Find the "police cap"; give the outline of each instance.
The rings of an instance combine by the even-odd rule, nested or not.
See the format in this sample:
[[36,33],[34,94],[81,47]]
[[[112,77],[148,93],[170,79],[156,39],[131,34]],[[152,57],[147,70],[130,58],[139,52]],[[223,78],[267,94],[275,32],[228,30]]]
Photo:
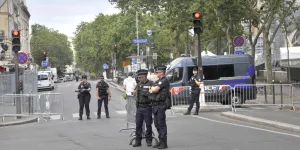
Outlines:
[[198,69],[196,68],[194,68],[193,71],[198,71]]
[[82,75],[82,79],[87,79],[87,76],[86,75]]
[[143,75],[147,75],[148,74],[148,70],[144,69],[141,69],[137,71],[138,76]]
[[167,67],[163,65],[159,65],[161,66],[157,66],[156,65],[155,70],[161,70],[165,71]]

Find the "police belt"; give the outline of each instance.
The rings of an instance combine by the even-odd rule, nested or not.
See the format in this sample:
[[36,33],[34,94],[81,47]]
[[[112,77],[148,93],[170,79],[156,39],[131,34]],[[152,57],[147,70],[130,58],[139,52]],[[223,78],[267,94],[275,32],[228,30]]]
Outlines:
[[165,105],[166,104],[165,100],[161,101],[155,101],[151,104],[154,106]]
[[198,87],[192,87],[191,90],[194,91],[200,91],[200,88]]
[[149,103],[138,103],[137,106],[140,107],[144,108],[151,107],[152,107],[151,102]]

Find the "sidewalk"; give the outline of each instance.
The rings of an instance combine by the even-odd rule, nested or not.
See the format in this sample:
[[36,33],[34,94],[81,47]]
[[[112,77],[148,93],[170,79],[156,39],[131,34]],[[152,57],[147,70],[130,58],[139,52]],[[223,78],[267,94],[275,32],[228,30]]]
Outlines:
[[17,119],[14,117],[4,117],[4,121],[2,121],[2,116],[0,116],[1,117],[0,122],[0,127],[7,126],[19,125],[24,124],[32,123],[37,122],[39,121],[38,117],[22,117],[21,119]]
[[232,112],[225,112],[221,113],[221,115],[229,118],[244,121],[268,126],[286,130],[300,133],[300,112],[296,112],[292,111],[275,109],[264,109],[266,110],[261,109],[263,110],[247,111],[238,111],[234,113]]
[[119,85],[115,83],[110,79],[108,79],[106,80],[108,84],[110,84],[115,87],[116,87],[116,89],[122,92],[126,91]]

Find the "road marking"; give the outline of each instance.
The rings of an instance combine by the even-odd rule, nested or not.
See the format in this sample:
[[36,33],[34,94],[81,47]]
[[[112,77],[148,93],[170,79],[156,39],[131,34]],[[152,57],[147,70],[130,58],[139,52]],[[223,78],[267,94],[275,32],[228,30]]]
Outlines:
[[121,110],[123,111],[117,111],[115,112],[121,115],[123,115],[127,114],[127,111],[125,110]]
[[[101,112],[101,116],[104,116],[105,114],[105,112]],[[94,112],[94,115],[97,116],[97,112]]]
[[50,118],[50,120],[57,120],[61,119],[61,115],[51,115]]
[[197,116],[190,116],[192,117],[200,119],[209,121],[218,123],[230,125],[235,126],[247,128],[258,130],[272,133],[283,135],[289,136],[293,137],[300,138],[300,135],[291,134],[282,132],[274,131],[266,129],[264,129],[256,127],[252,127],[250,126],[237,124],[225,122],[211,119],[203,117]]

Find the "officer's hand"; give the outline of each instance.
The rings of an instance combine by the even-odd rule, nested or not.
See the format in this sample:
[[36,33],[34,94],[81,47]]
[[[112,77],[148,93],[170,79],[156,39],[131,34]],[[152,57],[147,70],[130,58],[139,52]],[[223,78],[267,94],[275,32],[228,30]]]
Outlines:
[[108,98],[108,101],[112,100],[111,99],[110,95]]
[[136,90],[132,91],[133,96],[135,93],[136,95]]
[[100,98],[101,97],[97,96],[97,100],[100,100]]

